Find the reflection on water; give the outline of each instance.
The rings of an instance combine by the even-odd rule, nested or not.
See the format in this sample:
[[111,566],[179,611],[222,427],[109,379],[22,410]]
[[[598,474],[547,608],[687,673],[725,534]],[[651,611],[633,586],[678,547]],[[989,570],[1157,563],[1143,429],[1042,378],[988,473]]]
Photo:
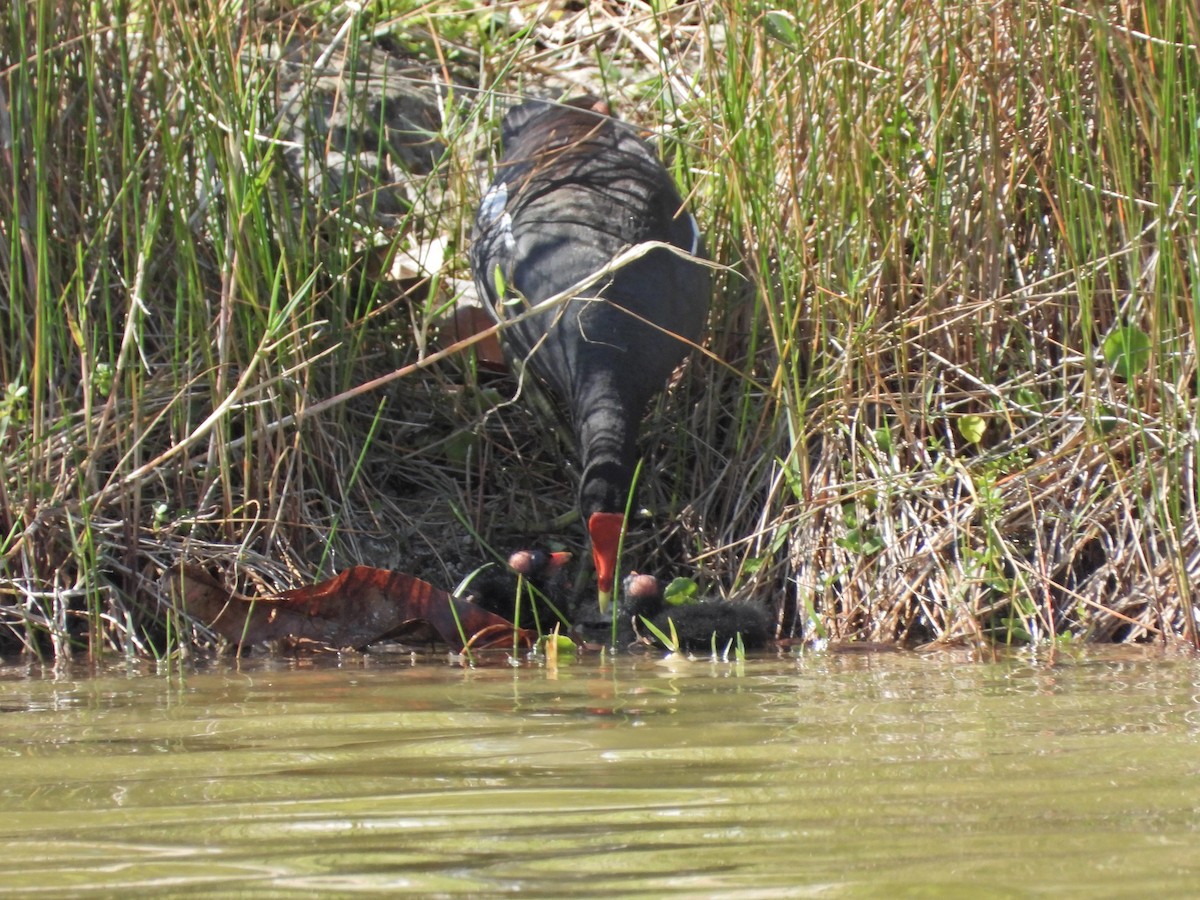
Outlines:
[[971,663],[947,656],[823,655],[732,663],[670,663],[648,658],[588,659],[552,672],[537,667],[460,669],[431,662],[409,667],[360,657],[337,666],[275,662],[189,673],[185,678],[114,672],[70,681],[0,669],[0,893],[115,891],[299,894],[365,892],[421,895],[608,895],[889,897],[898,895],[970,897],[1186,895],[1200,882],[1196,832],[1200,826],[1200,663],[1192,659],[1095,653],[1072,661]]

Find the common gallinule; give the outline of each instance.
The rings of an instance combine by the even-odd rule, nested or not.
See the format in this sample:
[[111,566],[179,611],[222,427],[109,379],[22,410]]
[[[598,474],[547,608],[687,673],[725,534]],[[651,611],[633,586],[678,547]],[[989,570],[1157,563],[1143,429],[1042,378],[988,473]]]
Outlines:
[[[617,613],[618,627],[617,644],[629,644],[639,637],[654,641],[652,633],[641,621],[643,617],[665,634],[669,634],[673,623],[680,650],[703,651],[714,645],[720,649],[740,635],[745,649],[750,650],[764,647],[770,638],[770,620],[765,610],[758,604],[713,598],[677,605],[667,604],[664,599],[665,584],[655,576],[634,573],[624,579],[622,600]],[[593,619],[576,624],[577,634],[585,640],[607,643],[612,634],[610,621]]]
[[590,536],[602,611],[611,600],[618,545],[637,456],[636,433],[648,405],[704,330],[711,288],[710,271],[704,264],[656,246],[564,301],[520,320],[520,314],[598,273],[623,252],[646,242],[662,242],[698,258],[705,253],[700,233],[663,164],[632,128],[603,114],[596,98],[586,97],[564,103],[530,101],[510,109],[502,125],[503,155],[477,213],[471,251],[473,274],[481,297],[500,320],[515,319],[502,333],[508,355],[524,362],[556,399],[575,436],[582,466],[578,503]]
[[506,569],[493,565],[476,573],[462,591],[462,596],[489,611],[513,622],[520,622],[521,627],[550,631],[555,623],[563,620],[564,568],[572,554],[536,549],[514,551],[508,558]]

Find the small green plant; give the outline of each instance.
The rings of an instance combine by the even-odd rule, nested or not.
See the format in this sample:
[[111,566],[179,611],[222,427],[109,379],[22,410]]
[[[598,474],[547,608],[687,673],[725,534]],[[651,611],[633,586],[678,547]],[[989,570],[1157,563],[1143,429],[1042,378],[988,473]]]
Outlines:
[[805,614],[805,631],[820,641],[828,640],[828,631],[821,618],[817,613],[811,595],[806,595],[803,600],[803,606]]
[[8,383],[5,387],[4,394],[0,401],[0,441],[4,440],[8,433],[11,426],[23,424],[28,419],[28,405],[29,391],[27,387],[18,383]]
[[852,504],[845,504],[842,509],[844,520],[848,528],[844,535],[836,539],[836,543],[840,546],[854,554],[865,557],[872,556],[882,551],[886,546],[883,537],[876,529],[858,524],[858,519]]
[[673,620],[668,618],[667,622],[669,634],[665,633],[645,616],[640,617],[642,623],[659,642],[672,654],[680,652],[680,645],[677,632]]

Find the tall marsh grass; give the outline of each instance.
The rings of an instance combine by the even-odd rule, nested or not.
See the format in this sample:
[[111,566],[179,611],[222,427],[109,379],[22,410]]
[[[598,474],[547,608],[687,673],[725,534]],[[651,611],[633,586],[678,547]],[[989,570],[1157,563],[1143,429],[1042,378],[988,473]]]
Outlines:
[[[164,575],[180,559],[202,564],[250,594],[296,585],[358,562],[398,567],[449,585],[495,546],[543,533],[578,546],[580,527],[554,524],[573,507],[574,489],[554,433],[464,356],[427,365],[441,322],[466,287],[468,225],[503,107],[520,96],[591,89],[654,133],[705,228],[720,264],[711,339],[648,419],[642,498],[653,517],[630,534],[627,565],[664,574],[696,573],[716,593],[773,605],[785,638],[894,641],[1197,640],[1192,586],[1200,573],[1196,408],[1200,251],[1200,17],[1193,3],[904,2],[537,4],[252,5],[211,0],[162,4],[15,0],[0,18],[0,648],[47,655],[175,652],[206,638],[201,626],[171,613]],[[329,146],[288,135],[297,46],[312,47],[306,66],[350,67],[386,48],[438,111],[421,158],[322,188]],[[400,180],[391,207],[370,175]]]

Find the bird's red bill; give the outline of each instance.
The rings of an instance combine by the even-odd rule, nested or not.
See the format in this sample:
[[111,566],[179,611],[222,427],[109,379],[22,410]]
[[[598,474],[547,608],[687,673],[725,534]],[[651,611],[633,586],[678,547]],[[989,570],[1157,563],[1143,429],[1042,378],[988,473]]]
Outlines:
[[620,538],[624,525],[624,514],[597,512],[591,515],[588,521],[588,528],[591,539],[593,558],[597,574],[598,590],[602,596],[612,594]]

